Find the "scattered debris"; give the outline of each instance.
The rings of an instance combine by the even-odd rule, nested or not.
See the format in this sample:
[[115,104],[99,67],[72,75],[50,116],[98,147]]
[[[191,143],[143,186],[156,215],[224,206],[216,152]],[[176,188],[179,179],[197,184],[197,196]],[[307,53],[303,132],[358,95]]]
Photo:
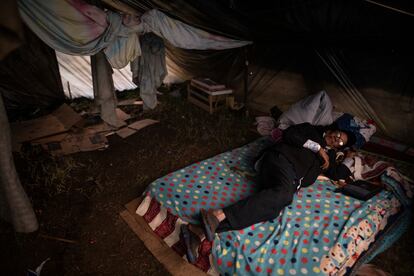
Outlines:
[[107,139],[105,135],[101,133],[93,133],[95,132],[90,133],[86,130],[82,131],[84,132],[78,133],[69,134],[59,143],[48,143],[46,146],[48,151],[49,150],[52,155],[65,155],[77,152],[98,150],[100,149],[104,149],[108,147],[108,143]]
[[30,269],[28,269],[27,274],[27,276],[40,276],[42,270],[44,265],[51,259],[49,258],[48,258],[42,262],[34,271]]
[[149,119],[133,122],[128,126],[126,121],[131,120],[131,116],[119,108],[116,108],[116,114],[122,124],[118,130],[110,126],[106,123],[96,114],[84,112],[82,116],[74,111],[70,106],[64,104],[56,110],[48,115],[31,120],[19,122],[11,124],[12,134],[14,143],[13,148],[14,151],[21,151],[22,142],[40,146],[49,152],[54,156],[66,155],[78,152],[100,150],[108,148],[107,136],[117,133],[120,137],[125,138],[135,133],[139,130],[147,126],[159,122],[154,120]]

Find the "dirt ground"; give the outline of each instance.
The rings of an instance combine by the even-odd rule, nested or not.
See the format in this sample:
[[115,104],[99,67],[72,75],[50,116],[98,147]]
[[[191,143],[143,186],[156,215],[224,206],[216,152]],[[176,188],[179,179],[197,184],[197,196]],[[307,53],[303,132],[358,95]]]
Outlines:
[[[252,130],[254,120],[241,114],[224,111],[211,115],[181,99],[165,95],[160,97],[161,103],[156,110],[137,114],[139,118],[158,119],[160,123],[148,127],[125,139],[114,136],[109,139],[110,147],[103,151],[80,153],[60,158],[52,158],[42,151],[33,150],[21,156],[16,156],[16,165],[22,182],[32,201],[40,223],[40,232],[29,235],[15,234],[9,224],[0,221],[0,275],[26,275],[27,268],[34,269],[45,259],[50,258],[43,268],[41,276],[52,275],[168,275],[168,273],[118,215],[124,204],[139,196],[152,181],[162,176],[192,163],[245,144],[259,137]],[[374,263],[395,275],[405,275],[414,274],[412,261],[414,244],[413,239],[414,230],[412,225],[408,232],[390,249],[375,259]]]

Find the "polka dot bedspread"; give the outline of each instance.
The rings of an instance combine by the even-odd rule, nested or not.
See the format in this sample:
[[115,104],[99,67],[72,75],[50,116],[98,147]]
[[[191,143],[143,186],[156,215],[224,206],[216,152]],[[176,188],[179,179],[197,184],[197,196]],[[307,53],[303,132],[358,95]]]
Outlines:
[[[299,190],[290,205],[282,211],[277,219],[256,224],[242,230],[225,232],[216,235],[212,248],[213,264],[218,272],[223,275],[320,275],[345,274],[375,239],[378,232],[386,226],[389,216],[398,213],[401,204],[390,191],[383,191],[367,201],[361,201],[334,192],[335,186],[327,179],[319,179],[313,185]],[[254,193],[257,189],[253,180],[245,177],[245,173],[253,173],[254,161],[259,152],[271,142],[263,138],[244,146],[196,163],[157,179],[148,187],[147,194],[154,198],[171,213],[190,223],[200,224],[199,213],[201,209],[222,208]]]

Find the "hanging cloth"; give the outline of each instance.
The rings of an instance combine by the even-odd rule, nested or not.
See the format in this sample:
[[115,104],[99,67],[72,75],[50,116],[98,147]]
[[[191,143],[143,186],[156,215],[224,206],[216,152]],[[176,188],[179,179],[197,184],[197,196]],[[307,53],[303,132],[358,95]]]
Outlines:
[[47,1],[37,0],[18,0],[19,8],[21,17],[33,32],[47,44],[54,49],[63,53],[74,55],[93,55],[102,50],[113,68],[120,68],[124,67],[132,60],[140,55],[140,47],[138,35],[140,27],[140,23],[129,25],[123,24],[123,19],[120,14],[109,11],[105,12],[97,7],[86,3],[80,0],[51,0]]

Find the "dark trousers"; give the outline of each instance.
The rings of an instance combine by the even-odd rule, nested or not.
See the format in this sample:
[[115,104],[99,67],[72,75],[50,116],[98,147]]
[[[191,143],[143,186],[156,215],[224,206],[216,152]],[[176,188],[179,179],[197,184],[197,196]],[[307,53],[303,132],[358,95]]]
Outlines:
[[276,152],[265,152],[258,165],[258,183],[260,188],[259,192],[239,201],[234,204],[223,209],[227,219],[223,221],[218,226],[217,232],[221,232],[231,230],[239,230],[262,221],[267,221],[276,218],[281,210],[292,202],[293,196],[297,189],[298,184],[293,166],[283,155]]

